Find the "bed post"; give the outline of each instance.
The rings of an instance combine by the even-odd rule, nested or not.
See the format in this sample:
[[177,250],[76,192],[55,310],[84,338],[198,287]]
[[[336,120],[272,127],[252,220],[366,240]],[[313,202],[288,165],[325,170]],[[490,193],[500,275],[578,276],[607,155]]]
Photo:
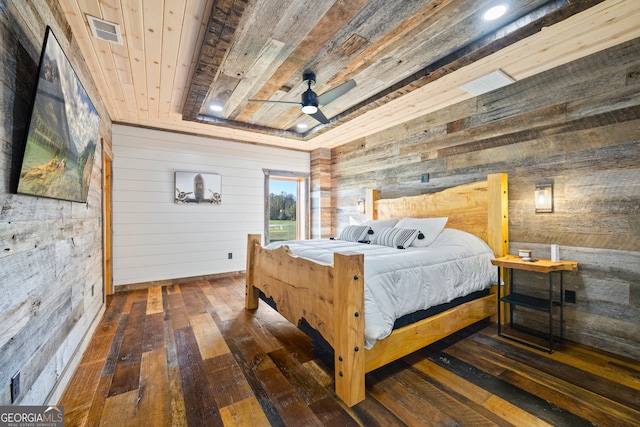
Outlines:
[[245,309],[254,309],[258,308],[258,303],[259,293],[258,289],[254,287],[255,279],[255,256],[256,246],[261,243],[261,234],[249,234],[247,241],[246,274],[245,272],[246,291],[245,296]]
[[508,251],[508,178],[507,174],[502,173],[500,174],[491,174],[487,176],[488,192],[488,228],[489,234],[487,237],[487,242],[493,251],[496,257],[500,257],[506,255]]
[[[497,258],[508,254],[509,245],[508,226],[508,175],[503,173],[501,174],[491,174],[487,176],[488,192],[488,231],[487,242]],[[501,310],[502,318],[498,319],[497,314],[491,316],[491,320],[497,322],[505,323],[505,319],[508,319],[508,305],[501,303]],[[499,284],[492,286],[491,292],[496,293],[500,296]],[[502,277],[504,286],[508,290],[509,286],[508,277]]]
[[335,253],[334,258],[334,323],[335,383],[336,394],[350,407],[365,399],[365,360],[364,337],[364,255],[353,253]]

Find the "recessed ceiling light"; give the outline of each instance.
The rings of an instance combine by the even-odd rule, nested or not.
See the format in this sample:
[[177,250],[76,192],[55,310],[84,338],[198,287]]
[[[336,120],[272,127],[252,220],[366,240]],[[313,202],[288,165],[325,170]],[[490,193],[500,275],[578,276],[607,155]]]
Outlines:
[[497,19],[501,17],[505,14],[509,7],[505,4],[500,4],[495,6],[494,6],[487,10],[483,15],[483,19],[488,21]]
[[309,126],[305,123],[299,123],[295,126],[299,129],[307,129],[308,127]]
[[209,106],[210,111],[219,112],[223,111],[223,107],[217,104],[213,104]]

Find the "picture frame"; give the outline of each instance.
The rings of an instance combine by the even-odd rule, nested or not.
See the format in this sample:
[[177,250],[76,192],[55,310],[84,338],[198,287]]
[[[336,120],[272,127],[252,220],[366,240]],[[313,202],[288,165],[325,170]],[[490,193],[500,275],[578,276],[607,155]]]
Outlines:
[[180,172],[176,171],[174,175],[174,203],[179,204],[206,204],[219,205],[222,203],[221,192],[221,175],[212,173],[184,172]]
[[96,147],[100,141],[99,133],[100,116],[57,40],[51,28],[47,26],[38,69],[38,78],[35,87],[16,193],[86,203],[93,167]]

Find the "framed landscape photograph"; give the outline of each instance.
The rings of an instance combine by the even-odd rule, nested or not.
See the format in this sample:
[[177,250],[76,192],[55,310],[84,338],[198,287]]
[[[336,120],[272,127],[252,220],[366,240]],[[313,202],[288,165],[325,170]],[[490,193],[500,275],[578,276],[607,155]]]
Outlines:
[[17,187],[17,193],[86,203],[92,172],[96,147],[99,140],[100,117],[49,26],[47,27],[38,70],[38,75],[29,122],[24,154]]
[[221,205],[221,176],[218,174],[211,174],[188,172],[175,172],[175,186],[174,203],[189,203],[210,204]]

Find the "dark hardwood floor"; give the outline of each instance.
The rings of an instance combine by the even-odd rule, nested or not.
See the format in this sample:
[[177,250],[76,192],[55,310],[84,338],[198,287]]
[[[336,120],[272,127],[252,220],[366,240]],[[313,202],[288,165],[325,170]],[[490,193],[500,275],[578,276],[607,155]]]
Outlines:
[[229,278],[121,293],[108,297],[106,312],[60,404],[65,406],[65,426],[269,426],[350,426],[436,425],[440,426],[539,425],[570,426],[640,426],[640,361],[619,357],[566,341],[551,355],[497,337],[495,325],[485,322],[366,375],[366,400],[348,409],[333,394],[332,368],[315,355],[309,338],[262,302],[256,311],[244,311],[244,279]]

